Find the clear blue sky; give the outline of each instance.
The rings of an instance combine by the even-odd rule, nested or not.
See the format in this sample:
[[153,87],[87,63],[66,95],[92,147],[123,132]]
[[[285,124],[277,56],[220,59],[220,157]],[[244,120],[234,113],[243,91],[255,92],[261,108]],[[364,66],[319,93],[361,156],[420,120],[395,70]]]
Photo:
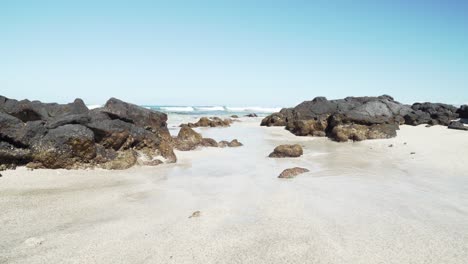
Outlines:
[[399,0],[387,1],[243,1],[117,1],[37,1],[3,0],[0,4],[0,94],[15,98],[25,98],[64,102],[80,97],[90,104],[103,103],[111,95],[140,104],[189,105],[232,105],[289,106],[320,95],[335,98],[347,96],[390,94],[402,102],[425,101],[439,101],[451,103],[468,103],[468,1]]

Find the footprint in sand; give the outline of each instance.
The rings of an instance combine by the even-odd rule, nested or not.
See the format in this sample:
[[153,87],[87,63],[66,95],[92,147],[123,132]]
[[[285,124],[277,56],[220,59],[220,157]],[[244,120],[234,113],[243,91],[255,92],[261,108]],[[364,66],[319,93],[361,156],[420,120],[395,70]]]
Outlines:
[[45,240],[44,238],[36,237],[33,237],[26,239],[24,242],[26,245],[32,247],[41,245]]

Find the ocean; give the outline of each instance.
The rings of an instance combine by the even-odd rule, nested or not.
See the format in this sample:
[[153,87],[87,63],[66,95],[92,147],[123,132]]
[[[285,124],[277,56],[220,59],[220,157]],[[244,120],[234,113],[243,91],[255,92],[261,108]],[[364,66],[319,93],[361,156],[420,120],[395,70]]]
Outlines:
[[[223,118],[226,118],[232,115],[236,115],[240,117],[254,113],[259,117],[263,117],[275,112],[278,112],[283,108],[279,107],[267,107],[251,106],[241,107],[219,106],[179,106],[157,105],[142,105],[142,107],[166,113],[168,116],[168,125],[169,129],[179,127],[180,123],[195,122],[201,117],[205,116],[210,117],[215,116]],[[101,105],[87,105],[91,109],[101,107]]]

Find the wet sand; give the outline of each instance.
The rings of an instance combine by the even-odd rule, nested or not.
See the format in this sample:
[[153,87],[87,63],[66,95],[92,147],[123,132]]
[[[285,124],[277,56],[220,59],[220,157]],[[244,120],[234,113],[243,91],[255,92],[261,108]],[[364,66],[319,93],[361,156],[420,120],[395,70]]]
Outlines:
[[[281,128],[258,127],[259,119],[244,119],[229,128],[214,128],[198,129],[206,137],[212,137],[217,140],[237,138],[245,145],[239,148],[205,148],[190,152],[177,152],[179,163],[154,167],[137,167],[124,171],[86,170],[77,171],[55,170],[28,171],[23,168],[4,172],[0,182],[0,263],[399,263],[465,263],[468,258],[468,133],[437,126],[428,128],[402,126],[396,138],[352,143],[336,143],[324,138],[296,137]],[[272,159],[267,157],[277,144],[298,143],[304,147],[304,156],[294,159]],[[282,170],[294,166],[306,167],[311,171],[292,179],[277,179]],[[200,211],[199,217],[190,217],[194,211]]]

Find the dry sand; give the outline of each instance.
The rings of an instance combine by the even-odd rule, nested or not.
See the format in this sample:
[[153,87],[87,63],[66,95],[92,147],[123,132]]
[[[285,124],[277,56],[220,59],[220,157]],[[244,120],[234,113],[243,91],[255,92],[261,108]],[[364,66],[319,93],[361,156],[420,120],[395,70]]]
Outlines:
[[[27,171],[23,168],[5,172],[0,180],[0,263],[347,263],[468,263],[468,132],[451,130],[441,127],[402,127],[396,138],[355,143],[337,143],[324,139],[295,137],[281,128],[258,127],[259,119],[244,120],[230,128],[200,129],[204,136],[225,139],[238,138],[245,146],[240,148],[206,148],[191,152],[178,152],[179,163],[154,167],[138,167],[123,171],[88,170],[84,171],[44,170]],[[277,144],[298,143],[304,146],[304,156],[296,159],[272,159],[266,157]],[[283,169],[294,166],[306,167],[311,171],[292,179],[277,179]],[[190,217],[197,210],[201,214]]]

